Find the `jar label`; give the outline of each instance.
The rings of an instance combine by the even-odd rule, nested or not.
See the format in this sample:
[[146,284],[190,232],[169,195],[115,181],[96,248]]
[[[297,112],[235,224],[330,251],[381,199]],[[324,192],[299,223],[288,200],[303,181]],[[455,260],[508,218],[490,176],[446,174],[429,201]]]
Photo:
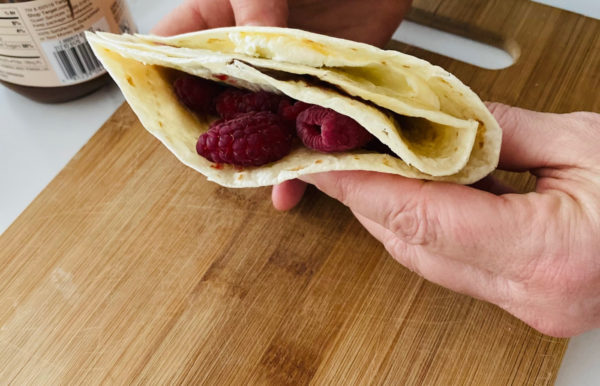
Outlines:
[[105,71],[93,53],[84,35],[84,31],[131,32],[137,31],[124,0],[36,0],[31,2],[0,4],[0,79],[11,83],[28,86],[53,87],[77,84],[102,75]]

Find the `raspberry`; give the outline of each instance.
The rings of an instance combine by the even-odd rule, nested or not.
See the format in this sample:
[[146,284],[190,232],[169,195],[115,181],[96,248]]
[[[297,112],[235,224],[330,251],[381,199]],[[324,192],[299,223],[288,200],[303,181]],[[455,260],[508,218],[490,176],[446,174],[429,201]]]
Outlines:
[[287,121],[295,122],[299,114],[313,105],[299,101],[294,104],[288,103],[282,103],[280,106],[279,115],[283,117]]
[[182,103],[194,112],[201,113],[216,113],[214,102],[214,100],[218,94],[222,91],[222,86],[215,82],[210,81],[197,77],[189,75],[184,75],[175,80],[173,85],[176,93]]
[[241,114],[231,120],[218,122],[210,127],[209,131],[199,137],[196,147],[198,154],[213,162],[231,164],[238,166],[258,166],[279,160],[291,151],[293,135],[287,127],[281,117],[269,112],[252,112]]
[[297,133],[305,146],[323,152],[335,152],[351,150],[364,146],[373,138],[371,134],[355,121],[351,118],[338,113],[333,110],[317,106],[312,106],[298,115],[296,122],[296,127]]
[[254,92],[249,92],[236,89],[228,89],[218,96],[216,102],[216,109],[220,116],[226,120],[234,118],[239,114],[243,113],[265,111],[277,114],[281,104],[290,104],[289,100],[284,96],[264,91]]

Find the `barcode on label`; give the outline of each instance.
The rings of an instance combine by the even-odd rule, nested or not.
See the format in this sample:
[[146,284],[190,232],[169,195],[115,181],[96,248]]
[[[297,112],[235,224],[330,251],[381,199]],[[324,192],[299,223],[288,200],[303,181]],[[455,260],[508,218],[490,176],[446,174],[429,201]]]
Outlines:
[[68,48],[60,46],[55,48],[53,55],[59,64],[63,74],[63,76],[69,80],[80,80],[88,78],[102,69],[102,65],[97,59],[91,49],[88,42],[86,41],[82,43]]
[[[105,73],[103,66],[96,57],[87,41],[83,32],[55,40],[49,40],[42,42],[42,46],[47,58],[51,65],[58,79],[61,84],[73,84],[83,82],[101,75]],[[104,31],[109,29],[104,17],[90,27],[90,30],[100,30]]]

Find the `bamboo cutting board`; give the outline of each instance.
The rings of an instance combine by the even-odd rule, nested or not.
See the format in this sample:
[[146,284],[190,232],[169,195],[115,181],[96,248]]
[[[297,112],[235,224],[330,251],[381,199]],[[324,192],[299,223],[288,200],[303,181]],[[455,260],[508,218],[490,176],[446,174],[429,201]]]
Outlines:
[[[554,380],[568,341],[541,335],[493,305],[462,296],[426,282],[396,263],[341,205],[310,188],[300,207],[286,214],[271,209],[269,188],[237,190],[221,188],[184,166],[142,128],[129,108],[124,104],[0,238],[0,383],[24,384],[111,383],[262,384],[551,384]],[[399,48],[441,65],[456,74],[484,98],[540,110],[562,112],[585,109],[599,111],[600,22],[526,1],[445,1],[417,0],[411,19],[468,34],[475,34],[487,41],[521,51],[517,64],[503,71],[488,71],[405,46]],[[525,175],[509,175],[512,183],[523,188],[532,183]]]

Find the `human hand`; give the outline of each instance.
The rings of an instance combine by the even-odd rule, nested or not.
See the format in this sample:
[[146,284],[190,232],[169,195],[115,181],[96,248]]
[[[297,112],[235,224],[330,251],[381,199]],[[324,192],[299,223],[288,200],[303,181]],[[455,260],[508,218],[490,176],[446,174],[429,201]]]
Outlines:
[[256,25],[290,27],[382,46],[388,41],[410,6],[411,0],[380,0],[375,7],[372,2],[360,0],[186,0],[159,23],[152,32],[159,35],[172,35],[210,28],[238,25]]
[[529,170],[538,178],[535,192],[524,194],[496,194],[466,186],[437,182],[430,182],[371,172],[332,172],[310,175],[302,178],[348,206],[357,218],[372,235],[383,243],[392,256],[405,266],[427,279],[455,291],[494,303],[541,332],[549,335],[567,337],[600,326],[600,114],[582,112],[562,115],[532,112],[499,104],[490,104],[489,108],[498,120],[504,132],[499,169],[519,171]]

